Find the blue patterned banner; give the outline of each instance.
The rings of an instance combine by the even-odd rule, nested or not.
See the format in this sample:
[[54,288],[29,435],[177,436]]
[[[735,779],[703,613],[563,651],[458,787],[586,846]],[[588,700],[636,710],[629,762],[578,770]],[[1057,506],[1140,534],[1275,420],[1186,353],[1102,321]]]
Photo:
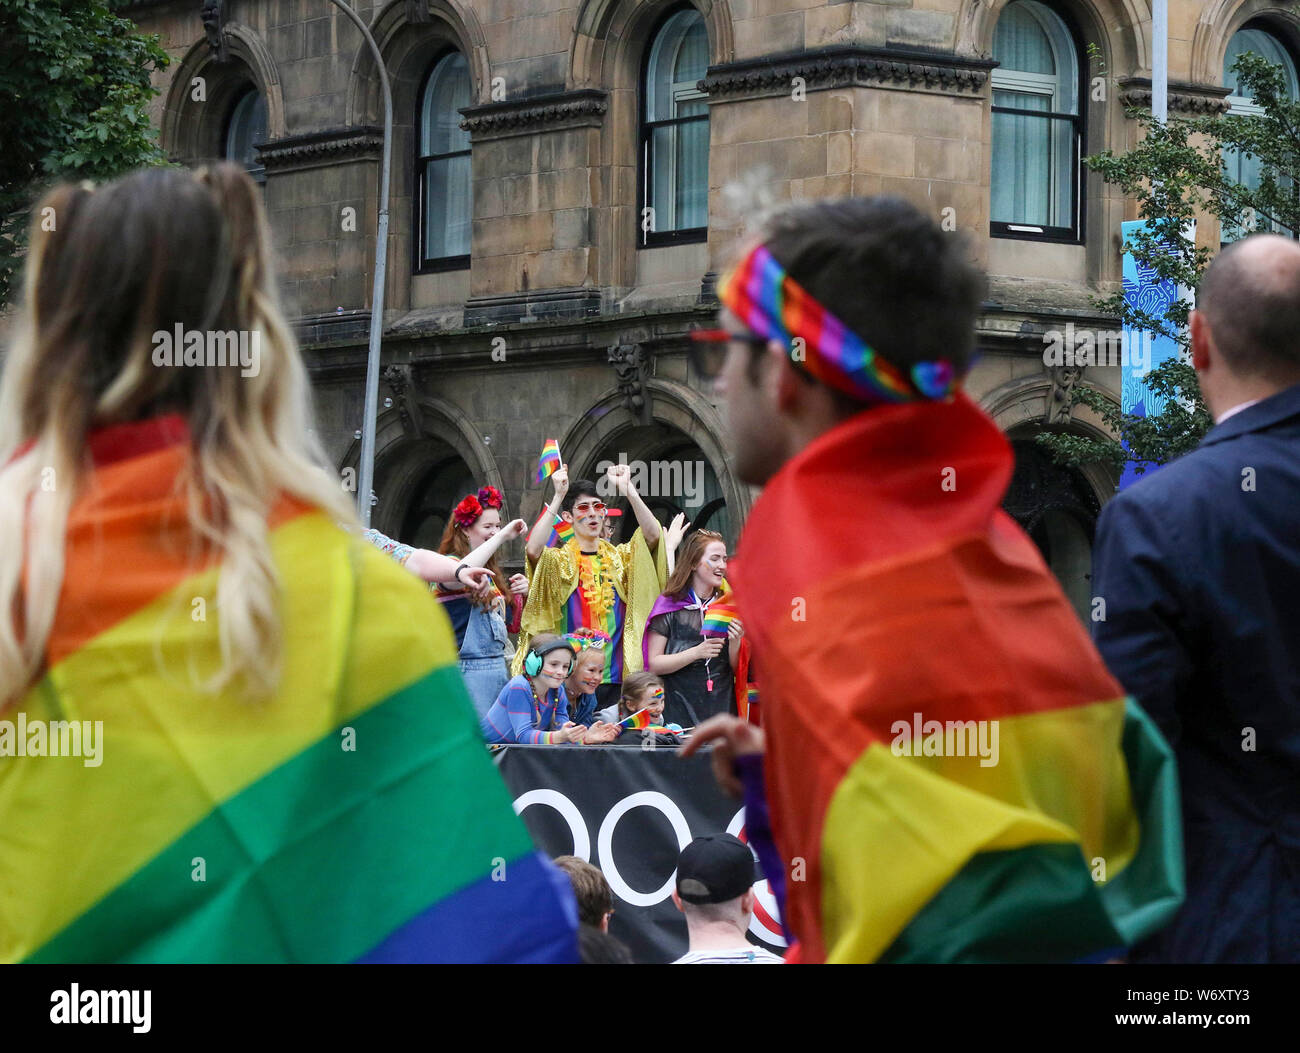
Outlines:
[[[1167,398],[1151,393],[1146,384],[1146,373],[1179,354],[1179,347],[1175,340],[1161,334],[1125,327],[1122,341],[1126,348],[1141,348],[1144,354],[1124,355],[1121,365],[1121,406],[1124,413],[1142,417],[1158,414],[1163,410]],[[1122,263],[1123,294],[1127,305],[1160,317],[1179,298],[1180,290],[1173,280],[1159,278],[1151,266],[1137,261],[1131,251],[1124,251]],[[1141,230],[1146,228],[1146,221],[1128,221],[1121,224],[1122,242],[1126,244]],[[1121,490],[1142,477],[1135,472],[1135,461],[1125,464],[1119,484]],[[1147,473],[1155,470],[1156,466],[1148,463],[1144,466]],[[1195,238],[1194,224],[1188,236]]]

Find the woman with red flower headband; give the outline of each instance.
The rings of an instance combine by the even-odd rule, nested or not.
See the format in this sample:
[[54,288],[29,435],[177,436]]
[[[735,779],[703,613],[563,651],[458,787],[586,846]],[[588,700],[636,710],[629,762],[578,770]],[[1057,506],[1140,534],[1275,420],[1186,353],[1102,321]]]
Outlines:
[[496,553],[501,544],[523,533],[527,526],[519,519],[502,528],[500,512],[503,502],[498,489],[486,485],[475,494],[464,497],[454,510],[436,552],[403,544],[371,528],[365,532],[365,538],[435,587],[455,633],[462,671],[480,719],[507,680],[504,649],[508,644],[507,631],[516,631],[527,585],[523,575],[515,575],[507,582],[497,563]]
[[486,567],[493,578],[487,590],[471,596],[455,585],[440,584],[437,591],[457,635],[461,671],[480,717],[485,715],[509,679],[506,656],[509,645],[508,632],[516,632],[528,586],[526,577],[518,573],[507,580],[498,563],[497,550],[501,545],[527,531],[523,519],[502,526],[503,497],[495,487],[485,485],[475,494],[466,495],[455,507],[440,541],[438,552],[474,565]]

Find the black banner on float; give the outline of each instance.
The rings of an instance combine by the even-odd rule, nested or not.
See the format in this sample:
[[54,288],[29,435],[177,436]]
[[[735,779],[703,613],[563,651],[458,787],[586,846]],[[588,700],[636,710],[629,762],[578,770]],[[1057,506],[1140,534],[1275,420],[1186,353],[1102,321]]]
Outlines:
[[[697,836],[727,831],[744,838],[742,805],[719,790],[707,755],[683,759],[676,748],[513,746],[498,751],[497,762],[519,812],[539,848],[550,856],[574,854],[601,868],[615,895],[615,912],[608,931],[628,945],[637,963],[666,963],[687,952],[686,924],[671,898],[678,853]],[[751,940],[779,954],[786,949],[774,901],[764,881],[756,887],[758,902],[750,930]]]

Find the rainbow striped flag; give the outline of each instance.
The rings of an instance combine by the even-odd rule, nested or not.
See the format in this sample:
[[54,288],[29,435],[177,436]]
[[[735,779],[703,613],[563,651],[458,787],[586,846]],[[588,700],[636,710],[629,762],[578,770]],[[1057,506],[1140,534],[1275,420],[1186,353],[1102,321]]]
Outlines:
[[[805,861],[802,880],[788,880],[784,916],[800,945],[800,960],[841,962],[1080,961],[1114,957],[1167,922],[1183,899],[1181,825],[1173,754],[1155,726],[1112,678],[1034,544],[999,507],[1014,466],[1010,444],[982,411],[960,392],[950,401],[871,409],[820,436],[769,480],[748,518],[733,573],[747,632],[758,655],[767,747],[763,773],[780,857]],[[786,557],[791,536],[819,553],[815,571]],[[962,481],[955,492],[934,484],[946,467]],[[791,596],[803,598],[806,618],[791,618]]]
[[647,728],[651,726],[651,717],[648,709],[642,709],[619,722],[620,726],[630,730],[638,730]]
[[[547,547],[555,547],[565,544],[574,537],[574,530],[571,523],[562,519],[558,519],[553,522],[550,535],[546,543]],[[548,517],[548,509],[544,506],[537,522],[541,522]]]
[[562,876],[535,850],[486,751],[461,677],[450,624],[427,588],[376,548],[348,534],[313,507],[283,499],[270,520],[284,649],[280,687],[267,702],[252,702],[234,687],[212,695],[191,687],[191,674],[209,675],[219,663],[216,565],[194,560],[184,501],[174,486],[189,444],[150,439],[147,426],[132,425],[113,459],[103,456],[69,520],[64,598],[49,641],[46,675],[3,719],[102,721],[101,754],[95,767],[76,757],[0,757],[0,962],[207,962],[576,961],[575,912]]
[[731,624],[740,618],[738,612],[733,606],[727,604],[716,604],[707,608],[702,619],[702,633],[706,636],[726,636]]
[[562,464],[557,439],[546,439],[539,459],[535,482],[539,484],[560,468]]

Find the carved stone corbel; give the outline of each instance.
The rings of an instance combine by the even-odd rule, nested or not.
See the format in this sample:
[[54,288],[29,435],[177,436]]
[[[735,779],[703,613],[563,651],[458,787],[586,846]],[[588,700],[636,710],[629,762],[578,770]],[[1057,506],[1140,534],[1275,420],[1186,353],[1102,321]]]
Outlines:
[[394,394],[396,408],[405,434],[412,437],[418,437],[424,434],[421,410],[415,396],[410,367],[406,365],[390,364],[383,369],[382,377]]
[[651,424],[649,400],[646,391],[647,356],[641,344],[620,344],[608,349],[607,360],[614,367],[623,406],[635,415],[642,424]]
[[1046,367],[1052,385],[1045,405],[1044,422],[1049,425],[1070,423],[1073,410],[1073,393],[1081,378],[1086,367],[1084,364],[1062,364]]
[[220,63],[227,61],[228,55],[224,29],[225,17],[225,0],[202,0],[201,9],[201,18],[209,48],[216,61]]

